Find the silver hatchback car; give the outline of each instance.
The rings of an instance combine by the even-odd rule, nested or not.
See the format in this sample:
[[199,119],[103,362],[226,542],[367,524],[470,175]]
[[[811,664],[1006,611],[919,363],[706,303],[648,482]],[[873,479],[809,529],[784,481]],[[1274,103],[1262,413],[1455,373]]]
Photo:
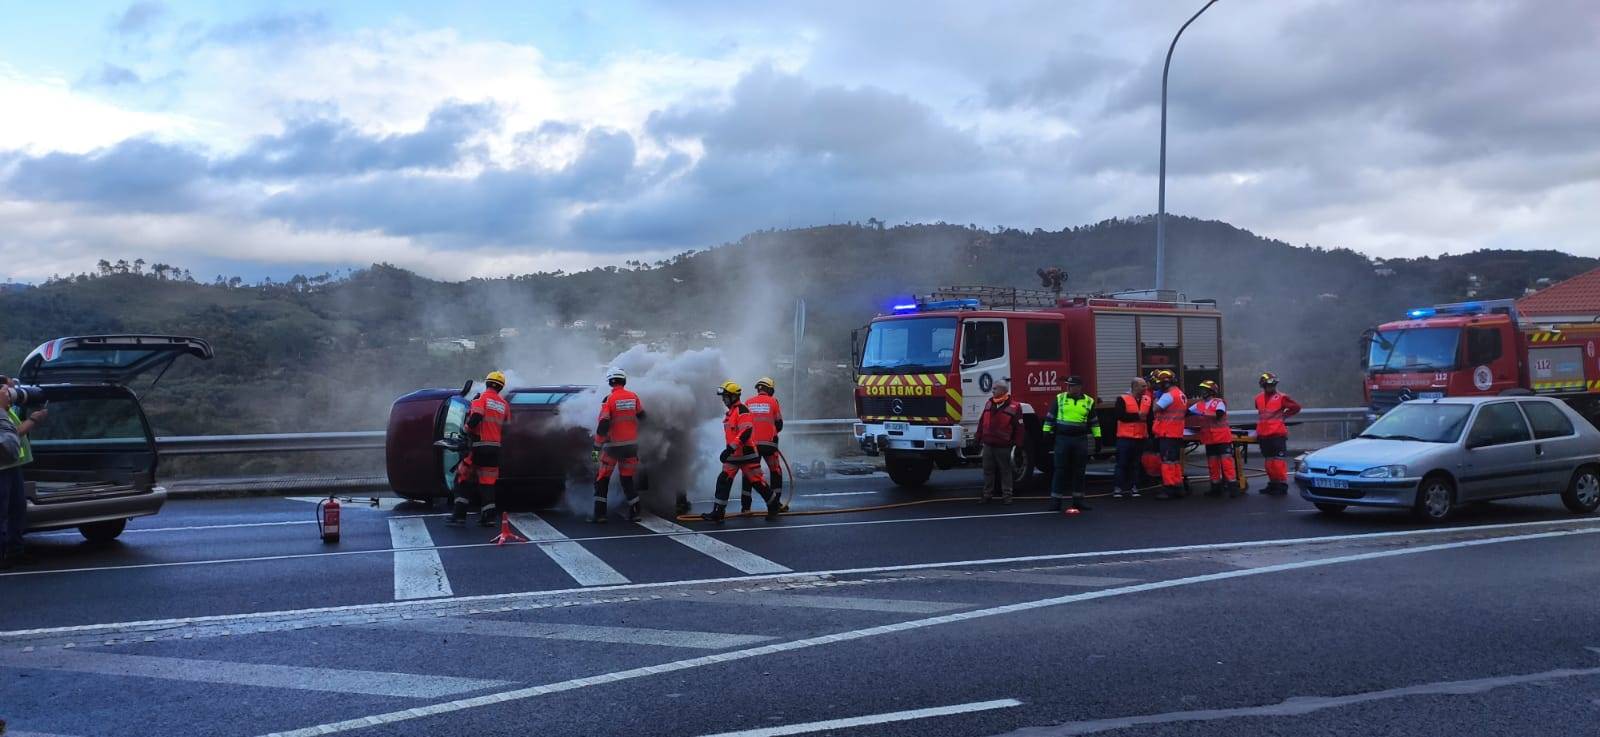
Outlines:
[[1295,481],[1303,496],[1326,514],[1341,513],[1349,506],[1406,508],[1431,521],[1445,520],[1461,503],[1545,494],[1560,494],[1568,510],[1585,515],[1600,507],[1600,431],[1566,404],[1543,396],[1418,399],[1398,406],[1377,420],[1358,437],[1305,455],[1295,462]]

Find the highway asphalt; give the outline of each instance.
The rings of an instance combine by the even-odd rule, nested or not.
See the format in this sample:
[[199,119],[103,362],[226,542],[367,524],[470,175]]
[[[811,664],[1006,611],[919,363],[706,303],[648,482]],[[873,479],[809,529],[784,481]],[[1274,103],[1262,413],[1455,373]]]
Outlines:
[[[519,513],[514,522],[537,543],[494,546],[488,529],[448,527],[439,511],[386,498],[379,506],[345,506],[343,540],[331,546],[317,539],[312,500],[279,497],[172,501],[159,516],[137,520],[114,545],[92,546],[71,532],[31,536],[38,565],[0,572],[0,712],[7,735],[636,735],[772,737],[778,735],[1545,735],[1600,734],[1599,518],[1572,516],[1552,497],[1469,507],[1447,527],[1429,527],[1396,512],[1356,511],[1329,518],[1298,498],[1096,500],[1093,511],[1076,519],[1046,512],[1042,502],[976,506],[974,471],[941,473],[925,496],[894,490],[882,476],[803,482],[794,510],[838,513],[731,520],[721,527],[657,518],[595,526],[565,512]],[[921,500],[925,503],[862,511],[849,509]]]

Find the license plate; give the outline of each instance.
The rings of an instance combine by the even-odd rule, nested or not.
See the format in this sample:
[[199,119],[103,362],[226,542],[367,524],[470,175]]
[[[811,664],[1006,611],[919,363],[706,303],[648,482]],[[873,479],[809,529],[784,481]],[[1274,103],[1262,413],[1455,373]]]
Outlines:
[[909,427],[908,423],[902,422],[885,422],[885,430],[890,433],[894,433],[903,434],[908,431]]
[[1349,489],[1349,482],[1341,479],[1325,478],[1315,478],[1313,482],[1314,487],[1320,488],[1339,489]]

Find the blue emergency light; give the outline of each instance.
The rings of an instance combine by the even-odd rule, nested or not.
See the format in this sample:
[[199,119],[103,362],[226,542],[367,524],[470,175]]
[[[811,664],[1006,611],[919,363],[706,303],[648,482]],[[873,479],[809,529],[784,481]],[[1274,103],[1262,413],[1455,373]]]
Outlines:
[[1436,312],[1435,308],[1416,308],[1408,311],[1407,314],[1411,319],[1418,319],[1435,316]]
[[977,298],[966,298],[964,299],[956,299],[926,302],[921,305],[921,309],[926,310],[941,310],[978,309],[982,306],[980,302]]
[[910,303],[908,304],[896,304],[892,306],[892,311],[897,314],[899,314],[917,311],[918,305],[914,303]]

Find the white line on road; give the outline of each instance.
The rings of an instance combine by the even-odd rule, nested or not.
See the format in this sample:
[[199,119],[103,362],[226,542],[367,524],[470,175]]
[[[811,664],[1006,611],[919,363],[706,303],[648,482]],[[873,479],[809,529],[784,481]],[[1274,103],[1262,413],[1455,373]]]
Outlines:
[[628,584],[630,580],[579,544],[560,532],[546,521],[532,513],[514,513],[508,515],[512,525],[534,543],[578,583],[585,586]]
[[[31,636],[113,632],[137,628],[149,628],[328,615],[393,611],[445,603],[487,603],[532,596],[552,596],[583,593],[632,591],[734,582],[755,582],[802,577],[809,578],[857,575],[965,567],[1214,551],[1224,551],[1384,539],[1411,536],[1421,537],[1560,525],[1583,525],[1585,520],[1566,519],[1446,528],[1433,528],[1302,538],[1288,538],[1143,548],[1077,552],[1001,558],[972,559],[909,564],[639,583],[608,587],[556,589],[464,596],[418,602],[390,602],[171,618],[0,631],[0,640]],[[1580,526],[1575,532],[1600,532],[1600,527]]]
[[850,492],[813,493],[805,494],[806,499],[816,498],[833,497],[850,496],[877,495],[881,493],[877,491],[854,491]]
[[961,612],[766,645],[484,695],[270,734],[263,737],[310,737],[408,721],[601,685],[840,643],[1093,600],[1281,572],[1509,542],[1539,540],[1600,533],[1599,527],[1460,541],[1408,548],[1392,549],[1221,572],[1080,593]]
[[1097,588],[1124,585],[1138,582],[1141,579],[1045,573],[1026,571],[997,571],[980,573],[972,577],[978,579],[1011,583]]
[[700,599],[699,603],[710,603],[863,611],[926,614],[965,608],[971,605],[965,603],[823,595],[810,595],[783,593],[745,593]]
[[717,650],[745,646],[774,639],[769,636],[605,626],[445,617],[436,619],[387,621],[370,625],[374,627],[467,635],[596,642]]
[[451,596],[453,592],[440,556],[437,550],[432,549],[432,540],[423,519],[390,519],[389,524],[392,544],[395,549],[412,548],[394,552],[394,599],[407,600]]
[[511,682],[401,673],[231,662],[61,649],[48,649],[29,653],[10,652],[0,653],[0,666],[196,682],[414,698],[438,698],[474,691],[509,686]]
[[639,524],[656,533],[671,535],[673,540],[747,574],[788,573],[792,569],[701,533],[696,532],[651,514],[644,514]]
[[1000,709],[1020,706],[1022,702],[1014,699],[996,700],[862,716],[722,733],[705,737],[777,737],[906,721]]

